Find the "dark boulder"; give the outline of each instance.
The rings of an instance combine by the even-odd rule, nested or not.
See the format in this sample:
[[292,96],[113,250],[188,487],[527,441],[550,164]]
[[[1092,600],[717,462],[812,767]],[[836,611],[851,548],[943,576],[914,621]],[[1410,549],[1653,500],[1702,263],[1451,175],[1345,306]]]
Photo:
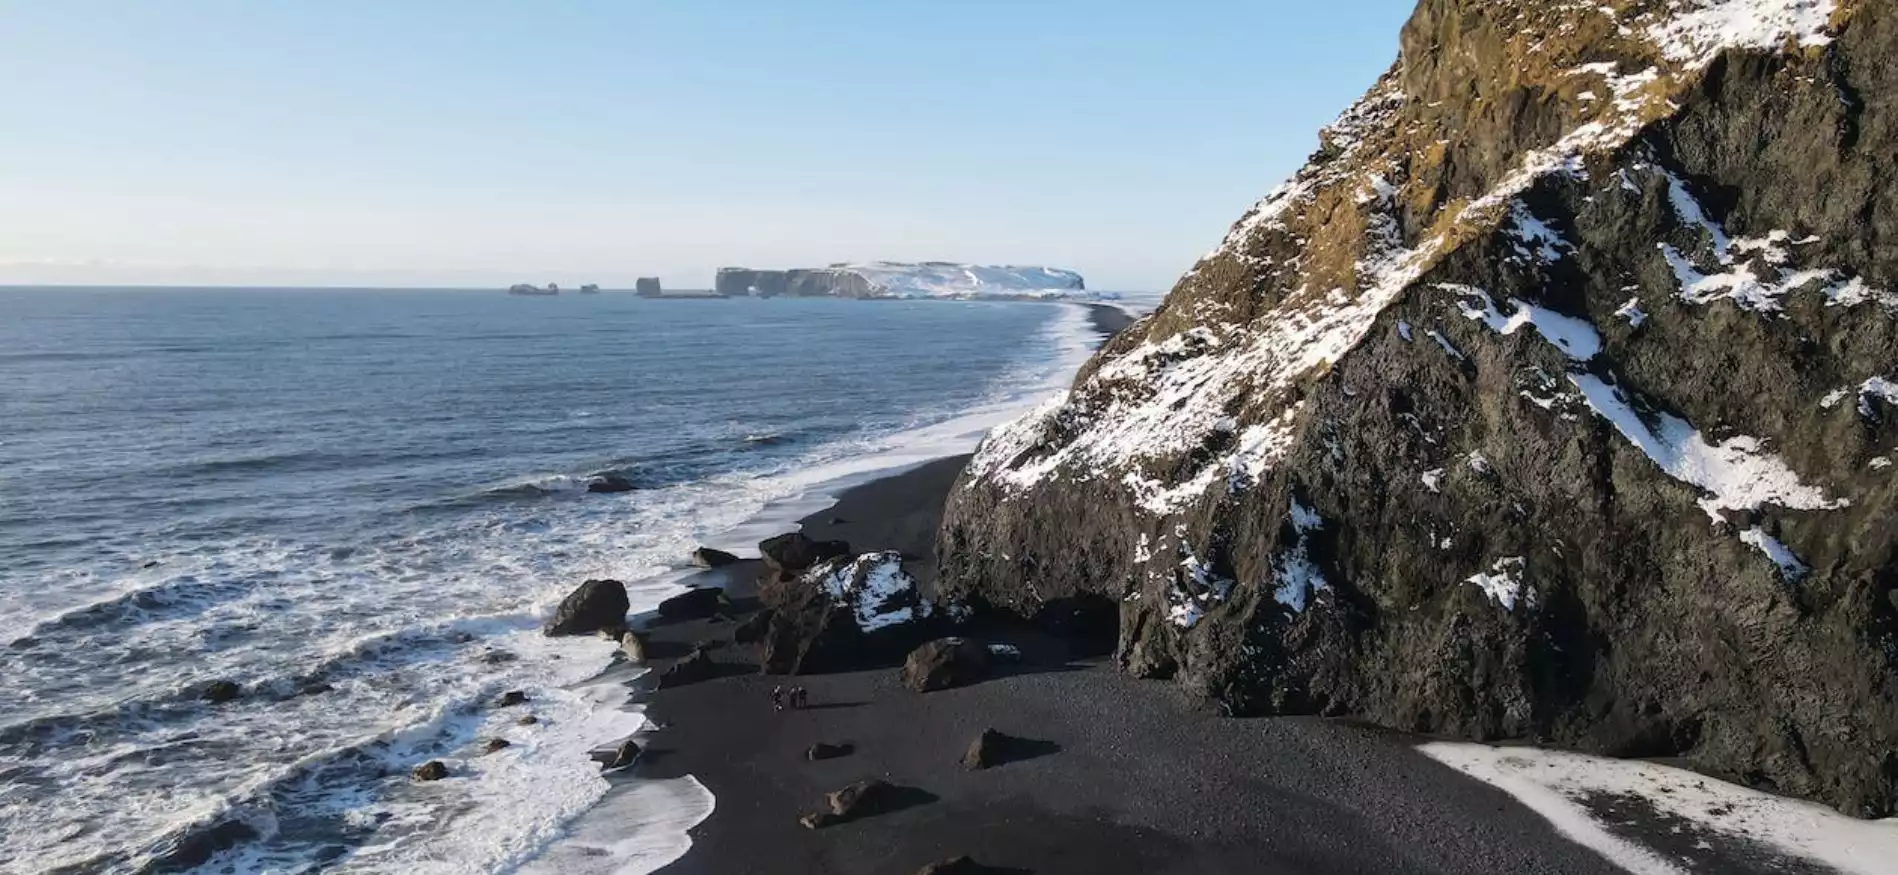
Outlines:
[[484,753],[494,753],[512,746],[508,740],[501,738],[492,738],[485,743],[484,748]]
[[517,724],[524,726],[533,725],[539,723],[539,718],[533,714],[525,714],[517,720]]
[[449,771],[446,765],[438,760],[432,760],[414,768],[411,773],[412,780],[419,782],[428,782],[444,779],[449,776]]
[[932,608],[922,600],[914,577],[903,569],[900,554],[887,552],[832,558],[797,575],[772,577],[760,584],[760,599],[773,608],[761,642],[760,659],[765,673],[794,674],[850,670],[894,663],[928,633]]
[[587,492],[598,494],[610,494],[630,492],[636,489],[635,484],[625,476],[618,474],[606,474],[594,478],[587,484]]
[[806,752],[806,759],[810,761],[819,761],[840,758],[849,755],[854,752],[854,746],[848,743],[833,743],[819,742],[809,747]]
[[240,698],[243,694],[243,688],[238,684],[228,680],[219,679],[210,682],[204,686],[199,696],[202,700],[215,704],[225,703]]
[[715,588],[695,588],[664,600],[657,606],[657,613],[664,619],[678,621],[708,618],[719,612],[726,599],[722,590]]
[[984,729],[968,747],[961,761],[962,766],[970,770],[982,770],[1001,763],[1005,757],[1004,749],[1010,740],[1007,736],[993,729]]
[[544,628],[544,634],[551,636],[576,635],[623,629],[630,604],[625,588],[618,580],[586,580],[561,602],[550,621]]
[[690,564],[696,567],[709,568],[718,568],[730,565],[739,561],[738,557],[730,553],[707,547],[700,547],[693,551],[690,557]]
[[624,768],[633,764],[644,750],[635,740],[627,739],[612,749],[593,751],[590,755],[593,760],[600,764],[603,770],[611,770]]
[[851,551],[847,542],[837,540],[817,541],[799,532],[793,532],[766,539],[759,544],[760,552],[766,565],[772,570],[782,572],[801,572],[823,561],[848,555]]
[[712,659],[708,651],[701,649],[694,649],[689,655],[676,661],[663,672],[659,680],[659,688],[673,688],[712,679],[718,675],[718,665]]
[[825,798],[831,814],[845,821],[884,813],[895,806],[900,796],[899,788],[881,779],[864,779],[827,794]]
[[918,692],[936,691],[973,683],[987,677],[989,663],[987,648],[978,642],[965,638],[943,638],[925,643],[911,652],[903,667],[903,680],[907,687]]
[[916,875],[982,875],[990,870],[974,861],[970,856],[963,855],[927,865],[917,871]]
[[630,630],[624,630],[619,639],[620,650],[631,661],[635,663],[644,663],[647,658],[647,645],[645,637]]
[[495,708],[507,708],[522,704],[528,701],[526,693],[521,690],[511,690],[502,694],[495,702]]

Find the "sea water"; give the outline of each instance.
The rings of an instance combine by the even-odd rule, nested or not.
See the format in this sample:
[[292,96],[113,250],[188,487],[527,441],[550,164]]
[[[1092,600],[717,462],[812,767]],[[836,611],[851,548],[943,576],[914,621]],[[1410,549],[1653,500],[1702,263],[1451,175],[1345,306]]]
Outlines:
[[[618,659],[606,640],[542,638],[543,617],[584,578],[626,580],[637,611],[676,591],[677,569],[699,543],[741,550],[821,505],[842,484],[972,447],[982,432],[1063,384],[1090,343],[1083,308],[1054,304],[746,300],[652,301],[621,295],[538,298],[446,291],[0,289],[0,775],[0,872],[184,870],[484,873],[541,869],[577,840],[595,871],[650,871],[685,850],[683,831],[714,803],[690,778],[615,789],[621,812],[605,835],[581,819],[610,789],[586,751],[639,732],[645,722],[623,683],[600,678]],[[434,758],[450,766],[450,780],[412,783],[409,768]],[[629,478],[633,492],[590,495],[585,484],[604,473]],[[200,695],[214,679],[240,683],[243,696],[217,705]],[[496,709],[496,697],[523,689],[527,704]],[[483,756],[488,738],[512,743]]]

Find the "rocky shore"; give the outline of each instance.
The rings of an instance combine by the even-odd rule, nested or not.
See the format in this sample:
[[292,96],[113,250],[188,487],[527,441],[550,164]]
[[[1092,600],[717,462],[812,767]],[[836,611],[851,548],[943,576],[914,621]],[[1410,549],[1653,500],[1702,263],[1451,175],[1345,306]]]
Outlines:
[[[1168,682],[1130,678],[1114,669],[1110,641],[1067,630],[981,619],[953,631],[996,651],[985,678],[925,694],[908,688],[901,654],[864,654],[856,666],[791,676],[760,673],[761,645],[741,643],[762,609],[756,581],[772,574],[763,560],[746,559],[701,573],[694,583],[723,588],[724,606],[716,616],[680,621],[651,619],[641,637],[652,671],[641,680],[656,729],[627,776],[631,781],[694,777],[717,797],[714,813],[690,831],[691,850],[660,871],[677,875],[734,873],[910,873],[967,854],[979,868],[943,871],[1064,873],[1283,872],[1318,873],[1612,873],[1621,869],[1506,793],[1419,752],[1425,737],[1313,717],[1235,718]],[[847,541],[852,551],[895,552],[921,587],[934,588],[934,535],[943,504],[967,457],[945,459],[849,490],[833,506],[802,521],[801,531],[815,542]],[[1615,815],[1621,839],[1707,872],[1810,871],[1760,842],[1689,829],[1652,811],[1622,810]],[[865,781],[886,782],[890,792],[873,812],[810,829],[801,819],[828,810],[826,796]],[[775,710],[771,691],[794,684],[808,689],[807,708]],[[970,768],[971,748],[986,737],[982,768]],[[697,664],[688,676],[674,669],[688,660]]]

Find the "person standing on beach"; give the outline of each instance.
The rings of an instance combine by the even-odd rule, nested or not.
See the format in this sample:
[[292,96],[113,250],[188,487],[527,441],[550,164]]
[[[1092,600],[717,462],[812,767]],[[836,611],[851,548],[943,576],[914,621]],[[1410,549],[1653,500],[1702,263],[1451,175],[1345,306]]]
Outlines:
[[771,692],[771,700],[775,711],[783,711],[785,706],[786,691],[783,685],[776,685]]

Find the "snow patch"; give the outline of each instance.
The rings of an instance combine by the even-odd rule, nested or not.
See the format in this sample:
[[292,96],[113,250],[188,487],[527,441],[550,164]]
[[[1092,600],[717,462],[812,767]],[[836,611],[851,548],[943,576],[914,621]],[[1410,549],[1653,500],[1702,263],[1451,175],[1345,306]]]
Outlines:
[[1633,297],[1616,310],[1614,315],[1625,319],[1631,327],[1638,328],[1647,320],[1647,314],[1641,309],[1639,297]]
[[1499,312],[1488,293],[1473,286],[1453,284],[1438,284],[1436,288],[1458,295],[1457,305],[1464,316],[1473,321],[1481,321],[1498,334],[1509,335],[1525,325],[1533,326],[1542,336],[1572,359],[1585,361],[1600,353],[1602,346],[1600,336],[1589,322],[1512,298],[1508,300],[1514,312],[1506,317]]
[[894,551],[863,554],[848,563],[820,568],[816,573],[816,582],[833,600],[851,605],[856,623],[866,633],[914,621],[929,616],[930,606],[920,598],[915,578],[902,568],[902,554]]
[[1534,593],[1525,593],[1522,576],[1527,564],[1523,556],[1501,558],[1495,561],[1488,572],[1478,572],[1465,580],[1474,585],[1506,611],[1513,611],[1519,600],[1534,608]]
[[1568,378],[1580,390],[1588,406],[1605,419],[1671,477],[1698,487],[1709,495],[1700,503],[1717,522],[1722,509],[1756,509],[1767,504],[1806,510],[1837,509],[1850,503],[1844,499],[1828,499],[1820,488],[1806,485],[1785,463],[1767,452],[1760,438],[1737,436],[1713,445],[1686,421],[1664,413],[1655,413],[1651,427],[1618,388],[1591,373],[1571,373]]
[[1303,612],[1317,592],[1329,588],[1321,571],[1309,557],[1308,534],[1323,527],[1322,517],[1314,510],[1302,504],[1294,497],[1290,504],[1290,521],[1297,535],[1293,546],[1274,562],[1274,599],[1294,613]]
[[1719,53],[1727,49],[1777,50],[1791,40],[1801,47],[1827,46],[1832,40],[1825,32],[1836,5],[1834,0],[1691,0],[1673,5],[1689,10],[1675,13],[1648,27],[1645,33],[1667,59],[1695,69],[1710,64]]
[[1813,570],[1781,542],[1756,526],[1740,533],[1740,539],[1745,543],[1755,547],[1767,556],[1779,569],[1782,575],[1787,581],[1796,583],[1806,577]]
[[1503,790],[1550,822],[1562,834],[1636,875],[1682,875],[1698,869],[1681,864],[1673,855],[1642,846],[1619,835],[1590,808],[1591,799],[1634,796],[1665,817],[1682,819],[1705,833],[1732,838],[1740,845],[1765,845],[1783,853],[1816,862],[1846,875],[1878,875],[1890,872],[1898,853],[1898,820],[1867,821],[1851,818],[1819,805],[1739,787],[1699,774],[1640,760],[1608,759],[1567,752],[1520,747],[1502,748],[1470,743],[1432,742],[1418,746],[1419,752],[1463,773]]

